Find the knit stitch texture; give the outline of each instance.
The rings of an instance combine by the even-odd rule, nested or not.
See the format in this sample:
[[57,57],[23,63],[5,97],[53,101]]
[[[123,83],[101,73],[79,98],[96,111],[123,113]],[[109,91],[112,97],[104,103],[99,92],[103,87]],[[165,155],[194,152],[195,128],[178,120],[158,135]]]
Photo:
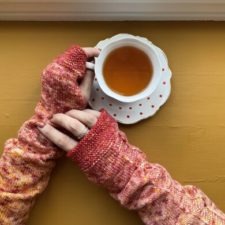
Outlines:
[[13,138],[6,141],[3,153],[0,159],[0,225],[24,225],[28,217],[30,209],[34,203],[37,196],[44,191],[48,183],[51,172],[55,164],[55,160],[62,155],[62,151],[60,150],[43,136],[37,128],[37,125],[47,122],[54,113],[63,113],[71,109],[82,109],[86,107],[87,102],[82,96],[77,82],[84,76],[85,70],[86,55],[82,49],[78,46],[72,46],[66,52],[55,59],[42,73],[42,84],[41,97],[35,109],[35,114],[27,121],[21,127],[18,134],[18,138]]
[[67,153],[67,156],[74,160],[91,181],[106,188],[110,193],[112,197],[119,201],[123,206],[129,209],[138,211],[141,218],[146,225],[225,225],[225,216],[205,194],[196,187],[190,185],[183,186],[172,178],[165,168],[158,164],[151,163],[147,161],[146,157],[142,151],[133,145],[129,144],[125,134],[119,130],[116,122],[105,110],[101,110],[101,114],[96,124],[89,132],[79,143],[76,147]]

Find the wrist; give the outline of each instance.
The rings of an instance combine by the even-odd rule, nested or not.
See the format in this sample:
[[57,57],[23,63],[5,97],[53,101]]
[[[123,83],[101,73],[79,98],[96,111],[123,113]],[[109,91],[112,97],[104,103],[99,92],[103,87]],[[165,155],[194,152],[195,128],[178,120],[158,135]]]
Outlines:
[[137,148],[129,144],[125,134],[119,130],[116,122],[105,110],[101,110],[101,114],[96,124],[88,133],[78,144],[74,149],[67,153],[67,156],[71,158],[75,162],[76,162],[81,169],[87,176],[90,180],[106,188],[112,192],[117,192],[121,190],[125,186],[129,179],[132,174],[145,159],[145,155]]
[[74,162],[76,162],[81,169],[81,170],[85,172],[91,169],[101,158],[101,157],[105,155],[109,148],[111,143],[115,142],[116,138],[116,133],[118,129],[118,126],[115,120],[103,109],[102,109],[99,117],[96,123],[84,138],[80,141],[76,147],[67,153],[67,156],[71,158]]

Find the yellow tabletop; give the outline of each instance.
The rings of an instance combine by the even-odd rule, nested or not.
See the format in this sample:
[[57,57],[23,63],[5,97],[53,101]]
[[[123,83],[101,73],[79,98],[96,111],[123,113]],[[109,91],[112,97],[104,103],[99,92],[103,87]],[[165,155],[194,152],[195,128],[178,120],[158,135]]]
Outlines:
[[[129,33],[146,37],[165,51],[168,57],[170,67],[173,73],[172,82],[172,92],[168,101],[155,116],[137,124],[128,126],[121,126],[122,130],[126,132],[131,143],[140,147],[148,156],[150,161],[160,163],[168,169],[173,177],[183,184],[192,184],[201,188],[221,209],[225,211],[225,57],[225,22],[64,22],[0,22],[0,142],[2,150],[6,139],[17,136],[17,131],[23,122],[31,116],[40,93],[40,74],[45,67],[52,59],[74,43],[78,43],[82,46],[93,46],[100,40],[118,33]],[[38,200],[30,216],[27,225],[102,225],[137,225],[142,223],[136,214],[120,207],[104,190],[90,183],[70,160],[64,158],[59,161],[53,173],[49,186],[45,192]]]

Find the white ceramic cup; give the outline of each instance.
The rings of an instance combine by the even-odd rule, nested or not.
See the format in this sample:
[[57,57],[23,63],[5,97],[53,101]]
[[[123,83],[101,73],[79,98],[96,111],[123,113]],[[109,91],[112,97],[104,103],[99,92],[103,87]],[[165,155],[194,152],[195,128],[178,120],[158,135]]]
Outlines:
[[[94,70],[96,77],[100,87],[105,94],[121,102],[128,103],[134,102],[142,99],[152,94],[158,85],[161,79],[162,73],[162,67],[160,59],[158,55],[157,50],[154,45],[146,43],[140,40],[135,38],[130,37],[128,38],[124,38],[117,40],[105,45],[103,49],[101,49],[99,56],[95,58],[95,64],[88,62],[86,64],[86,68]],[[148,56],[153,68],[153,72],[152,77],[145,89],[138,93],[134,95],[130,96],[124,96],[117,93],[110,89],[104,79],[103,72],[104,61],[111,52],[117,48],[123,47],[124,46],[130,46],[135,47],[141,50]],[[140,78],[141,80],[141,73]]]

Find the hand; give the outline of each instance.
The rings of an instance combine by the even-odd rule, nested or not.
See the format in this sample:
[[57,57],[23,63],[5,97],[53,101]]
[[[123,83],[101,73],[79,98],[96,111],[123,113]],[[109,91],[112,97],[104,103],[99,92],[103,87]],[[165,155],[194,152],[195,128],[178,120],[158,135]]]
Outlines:
[[[88,102],[89,98],[90,98],[91,90],[92,82],[93,84],[94,72],[91,70],[87,69],[84,77],[82,83],[81,81],[80,87],[82,94],[87,102]],[[101,51],[97,48],[89,47],[84,47],[86,48],[82,48],[85,53],[87,56],[88,60],[92,60],[93,58],[98,56],[100,52]]]
[[91,88],[94,75],[93,71],[91,71],[85,68],[86,60],[93,60],[93,57],[97,57],[101,51],[96,48],[81,48],[75,45],[70,48],[60,55],[51,63],[44,69],[42,74],[41,81],[42,86],[41,93],[41,102],[36,112],[37,113],[42,114],[42,109],[44,105],[45,111],[46,111],[43,117],[47,118],[46,113],[50,116],[56,113],[61,112],[65,112],[72,109],[82,109],[86,108],[91,92]]
[[[71,150],[78,144],[79,140],[83,138],[95,124],[100,114],[100,112],[94,110],[86,109],[82,111],[78,110],[71,110],[62,115],[62,113],[54,114],[51,120],[49,121],[53,124],[46,124],[43,128],[39,127],[40,132],[56,145],[60,148],[66,151],[70,151]],[[62,128],[66,131],[66,133],[63,132],[58,129]],[[65,134],[68,132],[70,134]]]

